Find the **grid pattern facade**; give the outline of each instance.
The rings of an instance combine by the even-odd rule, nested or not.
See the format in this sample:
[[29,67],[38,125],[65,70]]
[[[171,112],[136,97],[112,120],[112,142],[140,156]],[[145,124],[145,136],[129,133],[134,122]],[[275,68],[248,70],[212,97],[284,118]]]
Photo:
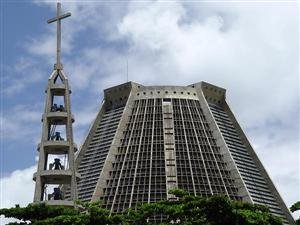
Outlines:
[[252,199],[254,203],[268,206],[270,211],[286,220],[276,200],[270,190],[266,182],[260,172],[258,168],[249,154],[246,147],[239,136],[237,131],[229,117],[222,107],[212,104],[209,105],[209,106],[212,113],[225,141],[239,171],[244,181]]
[[[104,189],[104,194],[102,199],[106,208],[115,212],[121,212],[128,208],[133,207],[138,203],[153,202],[167,198],[164,147],[162,102],[166,99],[155,99],[145,99],[135,100],[131,115],[128,123],[124,132],[124,137],[121,141],[109,179],[107,179],[107,188]],[[178,183],[178,187],[186,190],[192,193],[204,196],[210,196],[214,194],[222,194],[227,195],[234,199],[238,199],[237,190],[224,161],[207,122],[202,112],[199,101],[195,100],[179,99],[172,99],[175,140],[175,147]]]
[[90,201],[92,197],[94,190],[107,155],[116,131],[124,109],[124,106],[117,109],[113,109],[106,111],[102,118],[93,135],[93,136],[81,161],[78,168],[78,172],[80,173],[82,178],[78,183],[78,198],[82,201]]
[[238,199],[237,193],[237,189],[234,185],[234,181],[231,177],[230,171],[226,168],[226,164],[223,159],[212,133],[200,106],[200,101],[188,99],[173,99],[175,134],[177,171],[178,181],[178,187],[198,195],[205,196],[210,196],[214,194],[222,194],[230,196],[233,199]]
[[166,184],[164,158],[163,143],[162,110],[161,99],[149,99],[145,100],[135,100],[130,118],[124,133],[124,137],[121,142],[115,162],[113,164],[113,169],[110,173],[110,177],[107,181],[107,187],[104,191],[103,198],[106,208],[116,212],[120,212],[130,207],[134,207],[137,203],[154,202],[166,198]]
[[[177,187],[196,195],[200,195],[205,197],[217,194],[222,194],[236,200],[243,200],[268,206],[272,213],[282,217],[287,224],[292,223],[293,219],[258,159],[253,157],[253,149],[244,143],[245,137],[242,131],[233,126],[236,122],[233,115],[225,110],[225,94],[226,90],[204,82],[185,87],[159,86],[148,87],[130,82],[105,90],[105,101],[99,114],[101,119],[98,125],[89,134],[76,162],[82,178],[78,185],[79,199],[85,201],[102,201],[104,207],[113,212],[122,212],[129,208],[133,208],[139,203],[155,202],[163,199],[176,200],[173,195],[168,194],[168,190]],[[163,219],[158,214],[154,220]]]

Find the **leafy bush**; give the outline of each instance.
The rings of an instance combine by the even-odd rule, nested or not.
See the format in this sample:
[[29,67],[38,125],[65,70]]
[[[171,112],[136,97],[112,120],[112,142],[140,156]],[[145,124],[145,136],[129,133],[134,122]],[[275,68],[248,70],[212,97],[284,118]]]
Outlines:
[[[231,200],[224,196],[214,196],[207,198],[192,195],[182,190],[176,189],[169,192],[179,200],[173,201],[169,201],[165,200],[154,203],[138,204],[135,209],[129,209],[122,214],[111,214],[108,210],[101,208],[101,203],[89,203],[81,204],[81,207],[73,208],[50,206],[43,204],[30,204],[26,207],[22,208],[17,205],[13,208],[7,209],[0,209],[0,215],[7,217],[16,218],[23,222],[18,222],[10,223],[10,225],[22,224],[43,225],[136,225],[142,225],[146,224],[151,225],[157,224],[164,225],[178,224],[183,225],[282,225],[281,219],[271,214],[267,208],[263,206],[235,201]],[[159,223],[154,219],[158,217],[163,218]]]

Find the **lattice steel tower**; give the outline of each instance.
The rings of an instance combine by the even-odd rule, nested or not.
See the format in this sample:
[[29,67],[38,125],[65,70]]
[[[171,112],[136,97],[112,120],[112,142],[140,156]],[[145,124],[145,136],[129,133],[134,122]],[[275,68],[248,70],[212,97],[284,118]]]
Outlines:
[[[46,91],[46,100],[44,113],[42,119],[43,125],[41,142],[38,146],[39,156],[38,168],[33,178],[36,183],[35,187],[34,202],[40,202],[44,201],[48,204],[57,205],[66,205],[73,206],[74,202],[77,198],[76,178],[79,178],[79,174],[75,173],[74,158],[74,153],[77,148],[73,140],[73,136],[72,123],[74,122],[74,118],[71,112],[70,95],[71,91],[69,86],[67,77],[63,71],[63,67],[60,61],[61,43],[61,20],[71,15],[72,14],[68,13],[61,15],[61,7],[60,3],[57,3],[57,15],[55,18],[48,20],[48,23],[57,22],[57,60],[53,71],[48,80]],[[62,185],[65,187],[69,187],[71,191],[67,201],[62,190]]]
[[78,191],[79,199],[83,201],[95,201],[102,200],[106,208],[115,212],[120,212],[139,203],[158,201],[162,199],[171,199],[175,197],[168,194],[168,190],[177,187],[198,195],[207,196],[218,194],[223,194],[235,199],[265,205],[276,215],[281,217],[288,224],[293,222],[293,218],[239,125],[225,100],[225,89],[203,82],[187,86],[145,86],[130,82],[104,90],[104,101],[98,114],[94,121],[78,155],[75,164],[82,178],[78,184]]

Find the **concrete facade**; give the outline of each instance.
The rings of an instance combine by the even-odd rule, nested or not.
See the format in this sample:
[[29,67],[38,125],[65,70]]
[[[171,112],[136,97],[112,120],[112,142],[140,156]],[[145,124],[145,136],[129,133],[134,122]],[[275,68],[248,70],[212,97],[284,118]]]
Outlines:
[[[38,146],[39,158],[37,172],[33,174],[33,179],[36,183],[35,184],[34,203],[44,202],[50,205],[56,205],[75,206],[74,201],[77,200],[77,183],[80,176],[75,171],[75,152],[78,148],[73,141],[73,132],[72,125],[74,118],[71,112],[71,106],[70,97],[71,91],[69,86],[67,77],[63,70],[63,66],[60,61],[61,55],[61,20],[71,16],[71,13],[61,14],[61,3],[57,2],[57,8],[56,17],[48,20],[48,23],[56,22],[57,28],[57,33],[56,62],[54,65],[54,70],[48,80],[47,86],[45,91],[46,95],[45,109],[42,118],[42,136],[40,144]],[[63,189],[69,188],[70,192],[67,199],[64,195]]]
[[[77,147],[73,140],[73,134],[72,123],[74,122],[74,118],[71,112],[70,99],[70,95],[71,91],[68,84],[68,80],[63,71],[55,69],[49,78],[46,90],[46,101],[44,113],[42,117],[43,126],[42,131],[42,136],[40,144],[38,145],[39,159],[37,172],[34,174],[33,179],[36,182],[35,187],[34,202],[44,202],[51,205],[60,205],[73,206],[74,202],[77,198],[77,183],[76,178],[79,179],[79,174],[75,172],[75,151],[77,151]],[[71,191],[69,198],[67,200],[63,195],[62,186],[69,187]],[[57,105],[55,101],[59,101],[62,105]]]
[[145,86],[132,82],[128,82],[105,90],[102,106],[76,158],[76,169],[83,177],[78,183],[78,189],[79,199],[83,201],[103,201],[105,207],[114,212],[121,212],[130,207],[134,207],[138,203],[158,201],[162,199],[176,200],[173,195],[168,194],[168,190],[177,187],[198,195],[207,196],[218,194],[223,194],[228,196],[232,199],[265,205],[276,215],[281,217],[286,224],[291,224],[294,220],[235,118],[225,100],[226,90],[208,83],[202,82],[186,86]]

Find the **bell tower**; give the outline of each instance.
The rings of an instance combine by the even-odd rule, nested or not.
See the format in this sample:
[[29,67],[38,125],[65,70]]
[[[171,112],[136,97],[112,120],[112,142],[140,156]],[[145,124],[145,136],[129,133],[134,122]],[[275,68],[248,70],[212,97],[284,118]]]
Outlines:
[[[61,4],[57,2],[57,15],[55,18],[48,20],[48,23],[57,22],[57,48],[56,63],[54,66],[54,70],[50,76],[47,83],[45,109],[42,118],[42,136],[40,144],[38,145],[39,157],[37,172],[34,173],[33,180],[36,182],[35,187],[34,202],[44,202],[50,205],[64,205],[73,206],[74,202],[77,198],[77,194],[76,179],[79,179],[79,175],[75,171],[75,151],[77,151],[77,147],[73,141],[73,134],[72,123],[74,122],[74,118],[71,112],[70,96],[71,92],[68,82],[68,79],[63,70],[63,67],[60,61],[61,47],[61,20],[72,15],[71,13],[61,14]],[[70,188],[71,192],[70,198],[65,199],[62,187]]]

